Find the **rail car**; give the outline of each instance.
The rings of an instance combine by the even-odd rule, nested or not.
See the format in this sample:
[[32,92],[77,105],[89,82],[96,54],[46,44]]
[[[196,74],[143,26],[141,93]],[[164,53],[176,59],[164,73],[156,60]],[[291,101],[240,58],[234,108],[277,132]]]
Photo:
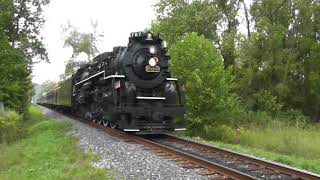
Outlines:
[[130,34],[128,46],[124,47],[114,47],[113,51],[103,53],[97,56],[90,62],[81,66],[71,77],[60,83],[58,87],[52,91],[48,92],[38,99],[37,103],[42,105],[60,109],[69,110],[73,113],[86,119],[98,123],[131,132],[148,133],[168,132],[178,130],[185,130],[185,128],[174,123],[174,118],[185,115],[186,109],[184,103],[184,89],[176,78],[171,77],[166,45],[160,37],[149,32],[136,32]]

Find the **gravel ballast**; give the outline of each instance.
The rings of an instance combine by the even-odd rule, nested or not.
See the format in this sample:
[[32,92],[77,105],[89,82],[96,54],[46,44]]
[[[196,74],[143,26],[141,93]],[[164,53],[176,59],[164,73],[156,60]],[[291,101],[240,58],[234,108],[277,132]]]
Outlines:
[[108,172],[113,171],[113,174],[116,179],[191,179],[207,179],[209,178],[197,174],[194,170],[181,167],[173,161],[162,159],[152,152],[144,149],[142,145],[129,143],[117,137],[112,136],[102,131],[92,127],[84,123],[67,117],[46,108],[43,108],[43,112],[50,118],[58,119],[72,123],[72,130],[67,134],[79,138],[79,147],[84,150],[92,152],[99,155],[101,157],[99,161],[93,163],[95,167],[107,169]]

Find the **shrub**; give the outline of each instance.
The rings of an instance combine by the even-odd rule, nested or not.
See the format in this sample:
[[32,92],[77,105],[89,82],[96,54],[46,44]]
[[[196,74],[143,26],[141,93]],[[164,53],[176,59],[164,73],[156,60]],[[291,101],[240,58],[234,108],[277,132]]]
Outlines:
[[283,105],[279,103],[276,96],[273,96],[271,92],[266,90],[263,90],[253,94],[254,99],[256,100],[254,109],[257,110],[264,111],[273,116],[274,116],[278,115],[279,111],[280,113],[283,106]]
[[0,113],[0,143],[8,143],[12,141],[17,139],[20,135],[21,130],[22,118],[17,112],[9,110],[1,110]]
[[303,115],[302,111],[297,110],[293,109],[290,109],[285,112],[281,113],[279,117],[281,117],[282,121],[286,122],[288,125],[296,127],[303,127],[307,125],[307,122],[311,121],[307,117]]
[[170,48],[169,53],[171,57],[171,65],[174,75],[182,81],[186,86],[186,101],[188,109],[186,119],[190,128],[202,128],[206,125],[212,125],[218,123],[230,123],[235,119],[235,114],[240,112],[241,109],[238,100],[238,96],[233,92],[235,85],[230,69],[224,69],[222,56],[218,50],[213,47],[212,41],[206,39],[202,36],[199,36],[195,33],[188,34]]
[[230,143],[238,141],[237,140],[236,128],[233,128],[229,126],[225,125],[221,125],[219,126],[208,126],[205,128],[207,135],[208,139],[214,139],[220,141],[226,142]]
[[[243,117],[247,123],[245,124],[249,125],[253,125],[259,127],[264,127],[268,125],[272,120],[273,119],[267,112],[263,111],[255,111],[257,112],[251,111],[247,111],[249,112],[244,113]],[[244,125],[243,123],[242,125]]]

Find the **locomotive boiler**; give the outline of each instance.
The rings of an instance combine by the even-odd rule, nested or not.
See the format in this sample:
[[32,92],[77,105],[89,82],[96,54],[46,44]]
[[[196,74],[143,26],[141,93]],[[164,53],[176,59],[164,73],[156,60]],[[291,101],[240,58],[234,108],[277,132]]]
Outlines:
[[110,125],[111,127],[133,132],[150,133],[167,132],[177,130],[184,130],[184,128],[178,127],[174,122],[174,118],[178,116],[182,116],[185,112],[183,91],[177,79],[171,77],[169,62],[169,58],[165,42],[160,37],[148,32],[136,32],[130,34],[128,46],[124,47],[114,47],[113,51],[103,53],[94,58],[91,62],[83,65],[69,78],[61,83],[55,90],[49,92],[39,99],[37,103],[58,108],[69,109],[74,113],[88,120],[102,124],[106,126]]

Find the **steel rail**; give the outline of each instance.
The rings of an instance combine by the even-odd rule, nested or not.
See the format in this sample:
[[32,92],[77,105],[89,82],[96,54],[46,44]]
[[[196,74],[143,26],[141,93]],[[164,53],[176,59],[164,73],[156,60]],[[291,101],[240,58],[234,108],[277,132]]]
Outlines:
[[206,160],[192,155],[172,148],[163,145],[147,139],[136,136],[134,136],[134,140],[146,146],[153,147],[183,159],[189,162],[191,162],[202,167],[211,171],[213,171],[223,175],[225,175],[234,179],[249,180],[258,179],[254,177],[233,169],[220,165],[216,163],[212,162]]
[[118,130],[109,128],[110,127],[105,127],[95,123],[88,123],[92,126],[99,129],[104,131],[110,134],[110,133],[114,135],[120,136],[123,138],[127,138],[128,140],[136,142],[143,145],[147,147],[154,148],[158,150],[162,151],[175,157],[180,158],[188,162],[190,162],[201,167],[210,171],[216,172],[218,174],[229,177],[233,179],[244,180],[258,180],[258,178],[254,177],[233,169],[220,165],[216,163],[212,162],[206,160],[192,155],[178,150],[174,149],[144,138],[135,135],[129,134],[126,133]]
[[166,134],[165,136],[172,139],[173,140],[178,141],[192,145],[197,146],[201,148],[222,154],[237,158],[237,159],[252,163],[261,166],[266,167],[280,173],[289,175],[290,176],[308,180],[318,180],[320,179],[320,175],[318,174],[295,168],[281,164],[270,161],[265,160],[254,157],[244,154],[232,151],[226,149],[213,146],[197,142],[183,138],[170,135]]

